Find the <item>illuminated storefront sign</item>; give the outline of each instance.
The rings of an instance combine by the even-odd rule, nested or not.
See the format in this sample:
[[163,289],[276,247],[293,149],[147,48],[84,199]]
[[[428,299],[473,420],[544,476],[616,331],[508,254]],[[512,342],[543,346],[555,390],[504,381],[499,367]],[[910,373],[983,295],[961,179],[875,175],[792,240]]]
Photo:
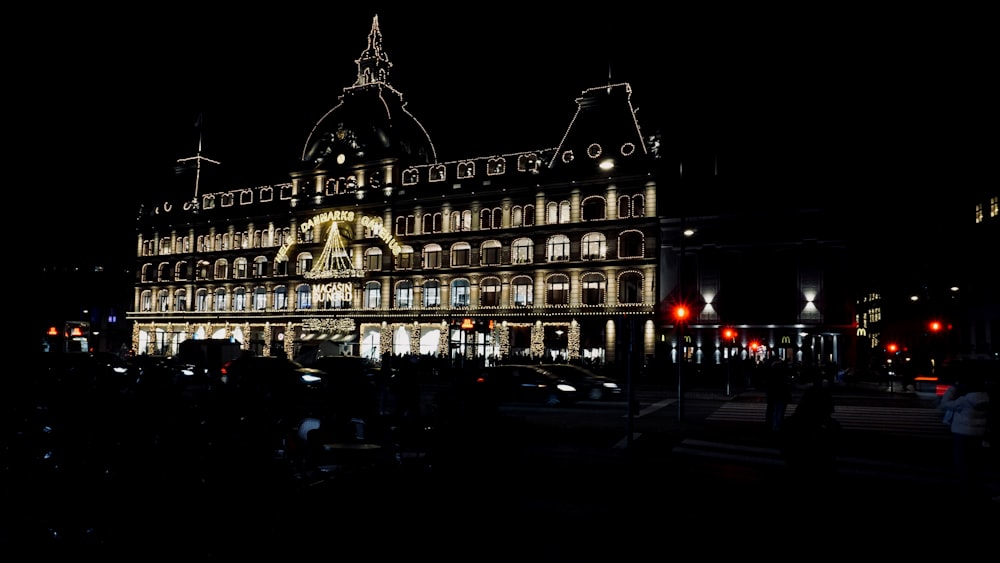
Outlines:
[[[316,279],[345,278],[364,278],[364,270],[353,268],[345,247],[354,241],[353,225],[357,218],[355,212],[350,210],[333,210],[319,213],[300,224],[298,229],[302,233],[307,233],[319,227],[329,225],[325,230],[325,244],[322,255],[314,263],[312,270],[304,273],[305,278]],[[384,242],[389,251],[395,256],[399,254],[402,247],[389,230],[384,228],[382,219],[376,216],[360,216],[361,227],[371,230],[372,234]],[[313,295],[326,295],[330,292],[343,292],[343,287],[328,287],[332,284],[313,285]],[[286,240],[277,253],[277,260],[287,260],[289,251],[294,244],[295,240]],[[348,292],[340,295],[350,297],[352,293]],[[341,286],[347,284],[335,284]]]

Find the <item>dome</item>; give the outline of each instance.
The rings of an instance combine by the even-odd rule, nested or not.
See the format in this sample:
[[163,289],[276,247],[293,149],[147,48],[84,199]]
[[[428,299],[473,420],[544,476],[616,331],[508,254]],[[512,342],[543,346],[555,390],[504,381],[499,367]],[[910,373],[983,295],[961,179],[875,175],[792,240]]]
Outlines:
[[327,169],[340,165],[351,165],[388,159],[396,159],[405,164],[427,164],[435,161],[436,157],[432,142],[425,129],[405,108],[400,93],[385,84],[377,83],[346,89],[339,104],[320,119],[314,127],[303,149],[302,164],[308,168]]
[[337,106],[330,110],[315,124],[304,146],[301,159],[304,168],[327,170],[337,166],[349,166],[390,159],[399,161],[403,166],[426,164],[436,161],[435,149],[425,129],[406,108],[401,93],[388,84],[388,72],[392,65],[382,48],[382,38],[375,15],[368,39],[368,45],[357,61],[358,75],[355,84],[345,89]]

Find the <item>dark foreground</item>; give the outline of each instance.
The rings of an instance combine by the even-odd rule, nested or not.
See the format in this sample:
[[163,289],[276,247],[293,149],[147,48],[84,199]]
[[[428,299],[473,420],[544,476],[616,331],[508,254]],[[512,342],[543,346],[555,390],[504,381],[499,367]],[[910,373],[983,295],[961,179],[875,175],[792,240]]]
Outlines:
[[[92,427],[117,429],[75,452],[64,452],[56,464],[16,458],[26,444],[6,444],[3,545],[8,553],[96,555],[134,559],[177,557],[196,560],[221,560],[264,555],[303,558],[407,557],[440,560],[616,561],[672,551],[745,555],[780,544],[783,551],[804,537],[814,538],[813,553],[851,553],[878,538],[892,541],[894,552],[937,543],[941,529],[985,529],[999,521],[996,501],[973,506],[956,501],[955,484],[947,478],[901,479],[899,473],[861,474],[841,472],[831,478],[793,479],[782,465],[675,455],[673,451],[683,439],[725,436],[734,443],[757,447],[762,439],[758,428],[720,428],[704,420],[719,402],[711,398],[690,398],[690,416],[682,423],[669,416],[643,418],[630,443],[622,444],[622,428],[580,427],[491,410],[488,416],[466,411],[447,419],[398,419],[391,421],[395,433],[373,452],[296,464],[230,434],[206,440],[201,416],[172,414],[154,440],[131,425],[128,415],[142,420],[151,415],[106,405],[81,417]],[[898,451],[898,457],[940,456],[942,444],[912,439],[876,439],[858,449]]]

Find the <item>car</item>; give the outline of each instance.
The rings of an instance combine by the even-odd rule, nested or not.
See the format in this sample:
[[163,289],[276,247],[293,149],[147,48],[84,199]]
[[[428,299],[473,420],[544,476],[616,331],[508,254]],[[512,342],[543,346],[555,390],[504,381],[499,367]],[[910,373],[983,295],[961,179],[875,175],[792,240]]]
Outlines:
[[310,366],[325,373],[325,386],[328,390],[332,402],[330,407],[341,416],[372,421],[381,411],[381,383],[379,379],[379,371],[367,360],[359,356],[342,356],[325,356],[317,358]]
[[306,367],[296,361],[283,357],[246,355],[227,361],[220,370],[220,378],[226,389],[226,393],[237,407],[266,406],[271,412],[282,417],[324,416],[330,402],[329,397],[328,375],[319,369]]
[[475,385],[485,385],[497,403],[538,403],[550,406],[562,406],[575,404],[582,396],[580,390],[569,381],[554,374],[537,365],[500,365],[487,367],[475,371]]
[[622,400],[623,390],[616,380],[608,376],[596,373],[584,367],[573,364],[559,363],[561,364],[544,364],[538,367],[572,383],[580,392],[582,399],[593,401]]

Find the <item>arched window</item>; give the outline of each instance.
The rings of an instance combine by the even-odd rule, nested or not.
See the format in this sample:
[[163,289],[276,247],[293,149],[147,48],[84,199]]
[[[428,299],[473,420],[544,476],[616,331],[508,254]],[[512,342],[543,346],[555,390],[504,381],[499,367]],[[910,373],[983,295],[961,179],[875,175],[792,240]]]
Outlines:
[[500,306],[501,290],[501,281],[497,278],[484,278],[480,283],[480,306],[487,307],[496,307]]
[[165,312],[169,311],[169,292],[165,289],[160,289],[158,293],[157,305],[160,312]]
[[204,312],[208,311],[208,293],[207,289],[200,289],[196,291],[195,300],[195,310],[199,312]]
[[533,283],[530,277],[524,276],[518,276],[511,280],[511,302],[514,307],[533,307]]
[[533,260],[533,241],[529,238],[521,238],[515,240],[512,244],[511,260],[512,264],[530,264]]
[[307,284],[301,284],[296,289],[296,309],[312,309],[312,292],[311,287]]
[[253,306],[254,310],[261,311],[265,310],[267,305],[267,297],[266,288],[262,286],[254,287],[253,300]]
[[239,287],[234,290],[233,297],[233,311],[246,311],[247,304],[246,301],[246,289],[243,287]]
[[580,281],[581,285],[581,296],[582,304],[587,305],[601,305],[605,304],[606,287],[606,281],[604,275],[597,273],[587,273],[582,276]]
[[274,262],[274,269],[273,276],[288,276],[288,262],[287,258],[277,258]]
[[570,217],[570,205],[568,201],[563,201],[559,202],[549,202],[546,207],[546,224],[564,224],[569,223]]
[[423,269],[437,269],[441,267],[441,257],[442,249],[439,244],[428,244],[423,249]]
[[546,305],[569,305],[569,278],[564,274],[552,274],[546,282]]
[[187,278],[187,261],[180,261],[175,265],[174,272],[174,279],[177,281],[185,281]]
[[401,309],[408,309],[413,308],[413,285],[411,281],[407,280],[402,280],[396,284],[395,307]]
[[302,252],[297,257],[297,266],[296,275],[303,275],[311,270],[312,266],[313,258],[310,252]]
[[624,304],[637,304],[642,302],[642,289],[643,279],[641,273],[630,271],[621,274],[618,279],[618,302]]
[[442,229],[443,215],[438,211],[437,213],[427,213],[422,216],[422,222],[423,224],[422,233],[440,233]]
[[415,256],[413,247],[408,245],[404,245],[400,247],[400,251],[397,257],[398,262],[397,269],[402,270],[410,270],[415,268]]
[[365,259],[365,269],[369,271],[380,271],[382,268],[382,249],[375,247],[365,249],[364,255]]
[[279,311],[287,309],[288,305],[288,292],[286,286],[279,286],[274,289],[274,308]]
[[451,295],[451,307],[462,308],[470,306],[471,290],[471,286],[469,281],[465,279],[457,279],[452,282],[450,287]]
[[586,233],[581,240],[581,259],[586,260],[602,260],[606,258],[606,253],[607,247],[605,237],[603,233]]
[[582,203],[582,219],[585,221],[589,221],[602,220],[606,218],[606,211],[607,207],[604,198],[597,196],[593,196],[585,199]]
[[471,265],[471,247],[469,243],[465,242],[460,242],[453,245],[451,251],[451,266],[456,267],[467,266]]
[[175,302],[175,311],[179,311],[182,312],[187,310],[187,295],[186,290],[180,289],[175,292],[174,296]]
[[234,262],[234,279],[245,279],[247,276],[247,266],[248,264],[246,258],[237,258]]
[[259,256],[254,259],[254,269],[253,276],[256,278],[261,278],[266,276],[266,270],[267,260],[265,256]]
[[643,194],[637,194],[632,196],[632,209],[633,217],[645,217],[644,202],[645,200]]
[[620,234],[618,240],[618,246],[619,258],[641,258],[644,256],[643,247],[643,234],[639,231],[625,231]]
[[441,296],[440,283],[435,280],[430,280],[424,282],[423,289],[423,295],[424,307],[431,308],[441,307]]
[[380,282],[370,281],[364,285],[364,308],[371,309],[377,309],[380,307],[381,293],[381,286]]
[[498,207],[496,208],[484,208],[480,210],[480,229],[498,229],[502,227],[502,209]]
[[484,242],[481,247],[480,265],[501,265],[501,254],[502,246],[500,242],[496,240],[490,240]]
[[223,288],[219,288],[215,290],[213,302],[213,311],[227,311],[226,302],[226,290]]
[[215,264],[214,279],[219,280],[228,279],[229,273],[229,265],[227,259],[218,259]]
[[570,242],[568,236],[559,234],[560,235],[553,235],[549,240],[547,244],[547,258],[549,262],[562,261],[569,261],[569,254]]

